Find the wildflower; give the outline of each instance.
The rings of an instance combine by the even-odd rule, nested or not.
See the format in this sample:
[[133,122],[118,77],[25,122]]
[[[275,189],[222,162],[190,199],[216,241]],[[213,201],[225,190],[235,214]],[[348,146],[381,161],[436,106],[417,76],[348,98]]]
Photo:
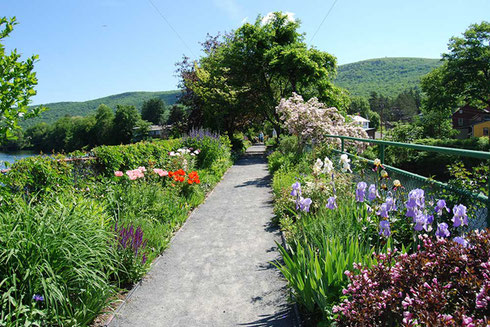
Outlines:
[[321,159],[317,159],[317,160],[314,165],[313,168],[313,172],[315,175],[319,175],[320,174],[322,170],[323,162],[322,163]]
[[331,209],[332,209],[332,210],[337,208],[336,199],[337,198],[333,196],[329,198],[328,198],[326,206],[326,208]]
[[450,233],[448,229],[448,225],[445,223],[439,223],[435,235],[439,237],[445,238],[450,236]]
[[300,196],[301,194],[301,184],[299,182],[295,182],[292,186],[292,188],[291,195],[294,196]]
[[386,170],[383,170],[380,172],[381,178],[388,178],[388,174]]
[[296,208],[298,211],[298,207],[301,211],[309,212],[310,204],[311,206],[312,201],[310,198],[306,198],[300,197],[299,198],[297,202]]
[[382,235],[386,237],[389,237],[391,233],[390,228],[390,224],[388,220],[381,220],[379,224],[380,230],[379,235]]
[[449,208],[446,205],[446,204],[445,200],[438,200],[436,205],[435,210],[438,215],[442,215],[443,211],[443,209],[446,209],[447,212],[450,212]]
[[393,189],[395,190],[400,187],[402,187],[401,182],[397,179],[393,181]]
[[467,208],[463,205],[461,204],[453,207],[453,213],[454,215],[452,219],[454,227],[458,227],[462,225],[468,225],[467,217],[466,212]]
[[44,301],[44,297],[41,295],[36,294],[33,296],[33,300],[37,302],[41,302]]
[[324,165],[322,171],[322,173],[326,174],[330,174],[332,172],[333,168],[333,164],[331,160],[327,157],[325,157],[324,161]]
[[458,236],[453,238],[453,241],[463,246],[463,247],[467,247],[468,243],[463,237],[460,237]]
[[122,177],[124,175],[122,171],[115,171],[114,174],[116,177]]
[[369,188],[368,189],[368,200],[371,201],[375,200],[378,194],[377,193],[376,186],[374,184],[370,184]]
[[359,202],[364,202],[364,198],[367,186],[368,185],[364,182],[362,181],[357,184],[356,195],[356,201]]

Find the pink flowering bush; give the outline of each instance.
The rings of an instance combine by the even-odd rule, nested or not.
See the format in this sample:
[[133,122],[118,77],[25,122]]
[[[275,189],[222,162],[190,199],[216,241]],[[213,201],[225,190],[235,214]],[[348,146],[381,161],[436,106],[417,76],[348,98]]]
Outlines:
[[427,236],[419,236],[423,244],[414,254],[399,254],[392,252],[376,255],[377,263],[370,268],[359,265],[355,266],[356,271],[344,273],[350,278],[350,283],[343,292],[346,298],[340,305],[334,307],[333,311],[338,314],[336,321],[339,326],[487,326],[490,320],[490,232],[488,230],[481,232],[473,232],[468,235],[466,246],[444,238],[433,239]]
[[[309,141],[333,143],[340,144],[340,139],[326,138],[323,136],[327,134],[334,135],[339,135],[363,138],[368,137],[365,131],[357,124],[353,122],[348,123],[338,110],[333,107],[327,107],[316,98],[311,98],[306,103],[300,95],[294,93],[289,99],[282,99],[276,109],[276,110],[284,124],[290,133],[299,137],[300,141],[303,145]],[[360,151],[365,148],[365,144],[358,142],[351,142]]]

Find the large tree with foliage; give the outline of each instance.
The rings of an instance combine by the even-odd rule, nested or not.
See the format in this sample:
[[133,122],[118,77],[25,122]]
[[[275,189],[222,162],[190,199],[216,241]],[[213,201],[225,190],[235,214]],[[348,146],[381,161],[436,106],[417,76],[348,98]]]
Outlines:
[[484,21],[479,24],[470,25],[461,37],[451,37],[448,46],[449,52],[442,56],[443,64],[424,77],[421,82],[422,89],[426,96],[423,102],[423,111],[424,115],[423,122],[426,135],[441,137],[451,135],[451,129],[450,118],[453,111],[462,105],[468,104],[480,108],[490,107],[490,23]]
[[134,128],[137,127],[138,123],[141,118],[140,114],[137,109],[133,106],[127,105],[118,105],[116,110],[113,127],[113,133],[114,139],[116,144],[125,144],[130,143],[133,137],[135,132]]
[[37,83],[36,73],[33,72],[34,64],[38,57],[34,55],[28,58],[24,61],[20,60],[21,55],[15,49],[9,54],[7,54],[3,45],[3,39],[9,36],[16,22],[16,17],[9,19],[4,17],[0,19],[0,114],[2,119],[0,121],[0,143],[11,137],[15,137],[14,130],[20,128],[18,124],[19,119],[24,119],[33,117],[39,115],[44,108],[38,107],[33,108],[28,106],[31,97],[36,94],[34,87]]
[[147,100],[143,104],[141,113],[142,119],[150,122],[156,125],[161,124],[163,117],[165,113],[165,104],[163,100],[159,98],[155,98]]
[[96,145],[104,145],[112,144],[114,139],[113,132],[113,127],[115,115],[113,109],[102,103],[97,109],[95,116],[94,133],[96,137]]
[[349,101],[347,93],[332,84],[336,71],[336,58],[328,53],[312,48],[308,48],[304,40],[304,35],[298,32],[300,23],[279,12],[264,18],[259,16],[254,24],[246,23],[232,33],[221,37],[210,37],[202,44],[206,55],[197,62],[191,63],[186,57],[180,65],[179,71],[181,75],[184,91],[183,102],[195,110],[189,118],[200,117],[203,124],[209,127],[230,132],[238,128],[248,127],[252,124],[267,121],[280,131],[280,121],[275,109],[282,98],[288,98],[294,91],[307,99],[315,96],[325,104],[345,110]]

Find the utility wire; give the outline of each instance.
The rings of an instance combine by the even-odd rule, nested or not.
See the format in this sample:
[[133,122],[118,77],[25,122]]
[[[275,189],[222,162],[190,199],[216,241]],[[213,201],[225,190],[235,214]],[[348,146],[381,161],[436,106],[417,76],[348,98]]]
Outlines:
[[325,16],[320,24],[314,34],[310,40],[310,44],[311,43],[317,34],[321,27],[325,21],[327,17],[328,17],[332,10],[338,0],[335,0]]
[[196,57],[192,50],[191,49],[179,34],[173,27],[163,14],[159,9],[154,3],[152,0],[148,0],[149,2],[154,8],[161,17],[176,35],[184,45],[190,52],[194,57]]

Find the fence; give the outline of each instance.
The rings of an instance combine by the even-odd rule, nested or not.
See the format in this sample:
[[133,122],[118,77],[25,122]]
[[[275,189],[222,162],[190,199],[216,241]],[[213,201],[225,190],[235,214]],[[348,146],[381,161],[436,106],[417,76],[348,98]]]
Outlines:
[[[385,168],[393,179],[399,179],[406,189],[422,188],[434,198],[441,196],[451,196],[454,202],[465,204],[468,208],[469,217],[471,216],[469,227],[473,229],[481,229],[486,227],[490,227],[490,202],[489,197],[482,194],[478,194],[435,180],[394,167],[385,164],[385,147],[391,146],[416,150],[439,153],[450,155],[469,157],[484,160],[490,160],[490,152],[479,151],[413,144],[379,140],[357,138],[345,136],[331,135],[326,135],[326,137],[333,138],[337,138],[341,140],[341,148],[339,152],[359,159],[367,164],[372,165],[374,161],[349,153],[345,151],[345,140],[354,141],[379,145],[379,158]],[[487,175],[487,184],[488,192],[490,195],[490,179]],[[363,176],[367,181],[372,180],[375,176]],[[370,169],[366,169],[365,172],[370,172]]]

